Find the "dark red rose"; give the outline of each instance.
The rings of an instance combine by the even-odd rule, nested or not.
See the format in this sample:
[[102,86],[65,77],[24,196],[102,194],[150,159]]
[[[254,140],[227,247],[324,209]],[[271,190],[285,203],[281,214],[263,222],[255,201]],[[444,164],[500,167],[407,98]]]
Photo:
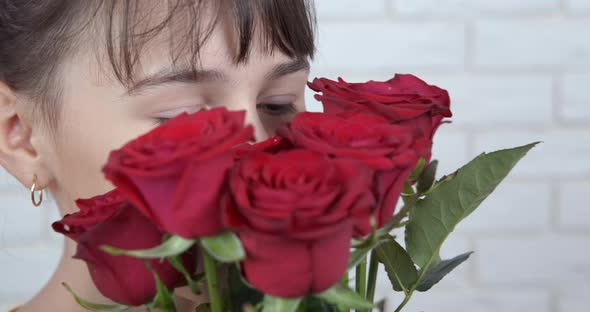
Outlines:
[[246,143],[238,146],[234,148],[234,155],[236,159],[242,158],[253,152],[262,152],[274,154],[291,149],[292,149],[292,145],[288,141],[281,137],[275,135],[263,141],[254,144]]
[[394,123],[417,129],[422,132],[422,139],[416,141],[415,149],[420,152],[420,156],[425,158],[427,162],[430,160],[431,154],[432,139],[443,118],[452,116],[450,109],[450,98],[446,90],[428,84],[413,75],[396,74],[392,79],[383,82],[377,81],[370,81],[363,83],[349,83],[341,79],[334,81],[324,78],[317,78],[308,86],[316,92],[321,92],[323,95],[316,95],[316,99],[322,101],[325,113],[336,113],[349,110],[367,110],[382,116]]
[[[292,122],[278,129],[277,133],[291,143],[295,148],[303,148],[339,158],[354,158],[362,161],[377,171],[377,190],[379,204],[375,213],[377,223],[379,227],[389,222],[401,193],[404,183],[417,163],[418,157],[414,149],[415,140],[418,135],[415,131],[406,127],[392,124],[387,120],[377,115],[360,111],[347,111],[334,114],[314,113],[299,113]],[[371,231],[370,221],[366,219],[357,224],[355,235],[360,236],[365,235]]]
[[266,293],[281,297],[298,297],[311,293],[320,292],[336,284],[346,271],[353,228],[353,220],[357,217],[368,217],[375,204],[375,198],[370,190],[374,179],[374,173],[369,167],[354,159],[333,159],[321,154],[304,150],[293,150],[276,154],[252,153],[238,162],[232,172],[230,182],[233,200],[226,206],[225,221],[229,228],[237,232],[247,252],[247,256],[243,263],[244,276],[253,286]]
[[[57,232],[64,234],[78,243],[75,258],[85,261],[93,281],[98,290],[106,297],[118,303],[134,306],[142,305],[152,300],[156,293],[156,285],[153,274],[145,265],[143,260],[125,256],[114,256],[102,250],[99,246],[106,245],[129,250],[153,248],[161,243],[164,234],[131,204],[123,198],[118,191],[114,190],[106,194],[92,198],[78,200],[79,212],[67,215],[60,221],[53,223],[52,227]],[[168,262],[156,259],[148,261],[164,284],[171,288],[184,285],[184,277],[173,268]],[[191,254],[187,253],[183,256],[183,262],[191,273],[194,269],[193,261]]]
[[112,152],[104,169],[105,176],[151,220],[167,232],[190,238],[213,235],[222,230],[220,206],[223,197],[226,192],[226,176],[234,161],[232,147],[253,140],[253,127],[244,125],[245,111],[231,112],[222,107],[189,115],[185,113],[169,121],[148,133],[128,143],[120,149]]

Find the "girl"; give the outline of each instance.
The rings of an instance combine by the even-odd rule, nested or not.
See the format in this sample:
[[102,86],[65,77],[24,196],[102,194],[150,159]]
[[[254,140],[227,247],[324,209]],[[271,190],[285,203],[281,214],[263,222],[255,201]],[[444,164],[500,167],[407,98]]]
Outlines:
[[[32,193],[33,205],[42,205],[42,191],[48,191],[54,197],[62,215],[76,211],[75,200],[105,193],[113,187],[102,176],[101,169],[110,151],[181,112],[191,112],[222,105],[232,110],[247,110],[247,122],[254,126],[256,138],[261,141],[272,134],[277,126],[289,120],[296,112],[304,110],[304,91],[314,50],[314,16],[312,5],[306,0],[188,0],[184,1],[128,0],[79,1],[59,0],[0,0],[0,164]],[[18,312],[41,311],[82,311],[61,285],[65,280],[83,297],[95,302],[106,302],[94,287],[84,263],[71,258],[76,248],[75,243],[66,239],[62,258],[54,274],[43,289],[19,308]],[[183,290],[177,290],[179,309],[189,310],[207,298],[183,296]]]

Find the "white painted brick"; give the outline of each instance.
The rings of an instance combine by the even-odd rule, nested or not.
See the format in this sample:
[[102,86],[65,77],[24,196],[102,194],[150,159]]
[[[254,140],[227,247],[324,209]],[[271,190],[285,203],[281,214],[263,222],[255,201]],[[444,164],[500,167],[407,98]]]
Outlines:
[[590,207],[586,196],[590,193],[590,181],[585,181],[583,182],[568,182],[560,185],[559,203],[560,209],[560,223],[564,228],[577,227],[590,229]]
[[[546,291],[519,289],[516,291],[504,290],[506,291],[491,290],[483,288],[456,289],[448,290],[439,290],[433,289],[424,293],[416,293],[404,309],[404,311],[461,312],[524,312],[522,311],[546,312],[550,312],[550,294]],[[387,306],[386,311],[393,311],[402,298],[398,294]]]
[[590,68],[590,40],[584,40],[584,34],[590,27],[590,19],[571,20],[557,19],[534,19],[536,20],[496,21],[482,21],[476,23],[475,35],[475,64],[486,68],[499,67],[533,68],[537,66],[564,66],[574,68]]
[[568,8],[572,9],[573,10],[590,10],[590,1],[588,0],[565,0],[567,4]]
[[561,116],[565,119],[575,121],[585,120],[590,121],[590,92],[587,91],[590,87],[590,75],[578,74],[569,74],[564,77],[561,82],[562,98],[563,102],[561,103],[560,110]]
[[0,275],[2,278],[2,283],[0,283],[0,298],[20,297],[18,298],[31,296],[41,288],[48,280],[56,267],[61,255],[61,249],[53,246],[35,245],[26,248],[4,249],[0,249]]
[[452,118],[453,124],[459,125],[484,126],[488,125],[513,124],[521,125],[532,124],[546,124],[551,122],[553,110],[552,103],[552,78],[548,75],[462,75],[444,76],[436,75],[427,81],[449,91],[452,102],[451,107],[454,115]]
[[548,228],[551,216],[551,189],[549,184],[534,182],[532,183],[504,181],[482,204],[481,206],[457,226],[457,232],[501,232],[505,230],[519,231],[525,231],[536,230],[541,231]]
[[492,1],[486,0],[391,0],[397,13],[406,14],[434,15],[447,17],[454,16],[479,16],[491,13],[496,14],[512,15],[519,13],[534,13],[543,12],[559,8],[559,0],[526,0],[522,1],[506,0],[496,0]]
[[467,162],[467,152],[466,137],[464,133],[453,131],[451,131],[453,124],[443,124],[438,130],[434,138],[432,155],[433,159],[437,159],[439,162],[437,172],[437,177],[441,177],[446,174],[450,174],[462,166]]
[[396,72],[401,70],[430,67],[445,68],[462,68],[464,63],[464,30],[464,24],[452,22],[427,22],[421,21],[409,23],[381,22],[377,23],[347,23],[335,24],[327,23],[319,25],[319,45],[316,65],[323,69],[330,69],[342,74],[347,70],[354,70],[368,72],[372,70]]
[[341,18],[345,17],[349,18],[378,17],[385,16],[386,12],[386,0],[366,0],[362,1],[354,0],[317,0],[315,1],[318,18],[320,21],[324,18]]
[[63,235],[55,232],[51,227],[52,223],[61,219],[62,218],[56,205],[55,202],[48,202],[47,204],[43,204],[47,207],[44,211],[43,221],[42,228],[42,232],[47,242],[58,244],[62,244],[64,239]]
[[527,238],[510,237],[503,239],[479,239],[476,248],[477,252],[474,258],[478,269],[480,282],[487,285],[508,285],[517,289],[523,285],[537,286],[542,285],[550,286],[568,285],[568,287],[576,287],[584,285],[590,285],[590,249],[586,248],[590,245],[590,237],[573,237],[544,235]]
[[0,193],[2,209],[0,211],[0,248],[5,247],[19,246],[23,244],[28,244],[39,241],[43,239],[43,233],[42,229],[44,225],[43,210],[46,207],[35,207],[31,204],[28,192],[24,192],[6,193],[7,192]]
[[519,146],[535,141],[544,141],[527,154],[516,166],[511,175],[516,176],[539,177],[564,177],[587,176],[590,172],[590,130],[548,130],[542,129],[538,131],[509,131],[497,130],[477,136],[474,153],[478,154],[484,151],[490,152],[495,150]]
[[306,109],[307,111],[316,112],[322,112],[323,110],[322,104],[313,97],[316,93],[312,90],[308,88],[305,92]]
[[4,168],[0,167],[0,188],[9,188],[7,189],[21,188],[23,187],[18,180],[8,173]]
[[583,286],[581,287],[568,287],[561,290],[559,298],[559,312],[585,312],[588,308],[588,294],[590,294],[590,286]]

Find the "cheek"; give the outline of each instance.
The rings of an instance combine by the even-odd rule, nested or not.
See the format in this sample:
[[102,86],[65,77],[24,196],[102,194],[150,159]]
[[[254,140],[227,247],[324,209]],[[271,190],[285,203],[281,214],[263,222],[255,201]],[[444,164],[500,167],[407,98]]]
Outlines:
[[74,200],[78,198],[86,198],[107,192],[113,188],[111,184],[104,177],[101,170],[108,158],[110,151],[119,148],[128,141],[150,130],[153,125],[146,120],[142,120],[118,110],[107,107],[104,103],[94,103],[86,102],[86,107],[81,107],[64,112],[61,122],[61,129],[55,146],[57,158],[54,163],[54,172],[62,192],[68,194],[69,200]]

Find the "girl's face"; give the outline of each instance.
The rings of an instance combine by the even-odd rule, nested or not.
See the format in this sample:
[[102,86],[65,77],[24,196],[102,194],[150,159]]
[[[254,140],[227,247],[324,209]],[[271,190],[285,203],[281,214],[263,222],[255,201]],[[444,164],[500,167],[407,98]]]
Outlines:
[[309,70],[307,60],[291,59],[277,50],[271,53],[264,49],[261,40],[255,40],[246,63],[236,65],[234,61],[237,49],[235,35],[230,26],[220,21],[200,51],[199,72],[194,76],[190,65],[179,62],[172,67],[171,54],[165,41],[155,40],[146,46],[136,72],[136,84],[128,89],[114,79],[109,79],[107,73],[110,65],[106,57],[97,59],[94,51],[86,51],[73,59],[67,60],[63,67],[61,83],[64,87],[61,115],[54,139],[49,132],[38,135],[35,143],[48,173],[48,185],[63,213],[68,213],[77,210],[73,203],[75,199],[89,197],[103,193],[113,188],[100,171],[111,150],[118,148],[128,141],[150,130],[166,120],[182,112],[196,112],[202,108],[224,106],[231,110],[246,110],[248,123],[254,125],[256,140],[263,140],[273,133],[279,125],[289,120],[296,112],[305,110],[304,92]]

